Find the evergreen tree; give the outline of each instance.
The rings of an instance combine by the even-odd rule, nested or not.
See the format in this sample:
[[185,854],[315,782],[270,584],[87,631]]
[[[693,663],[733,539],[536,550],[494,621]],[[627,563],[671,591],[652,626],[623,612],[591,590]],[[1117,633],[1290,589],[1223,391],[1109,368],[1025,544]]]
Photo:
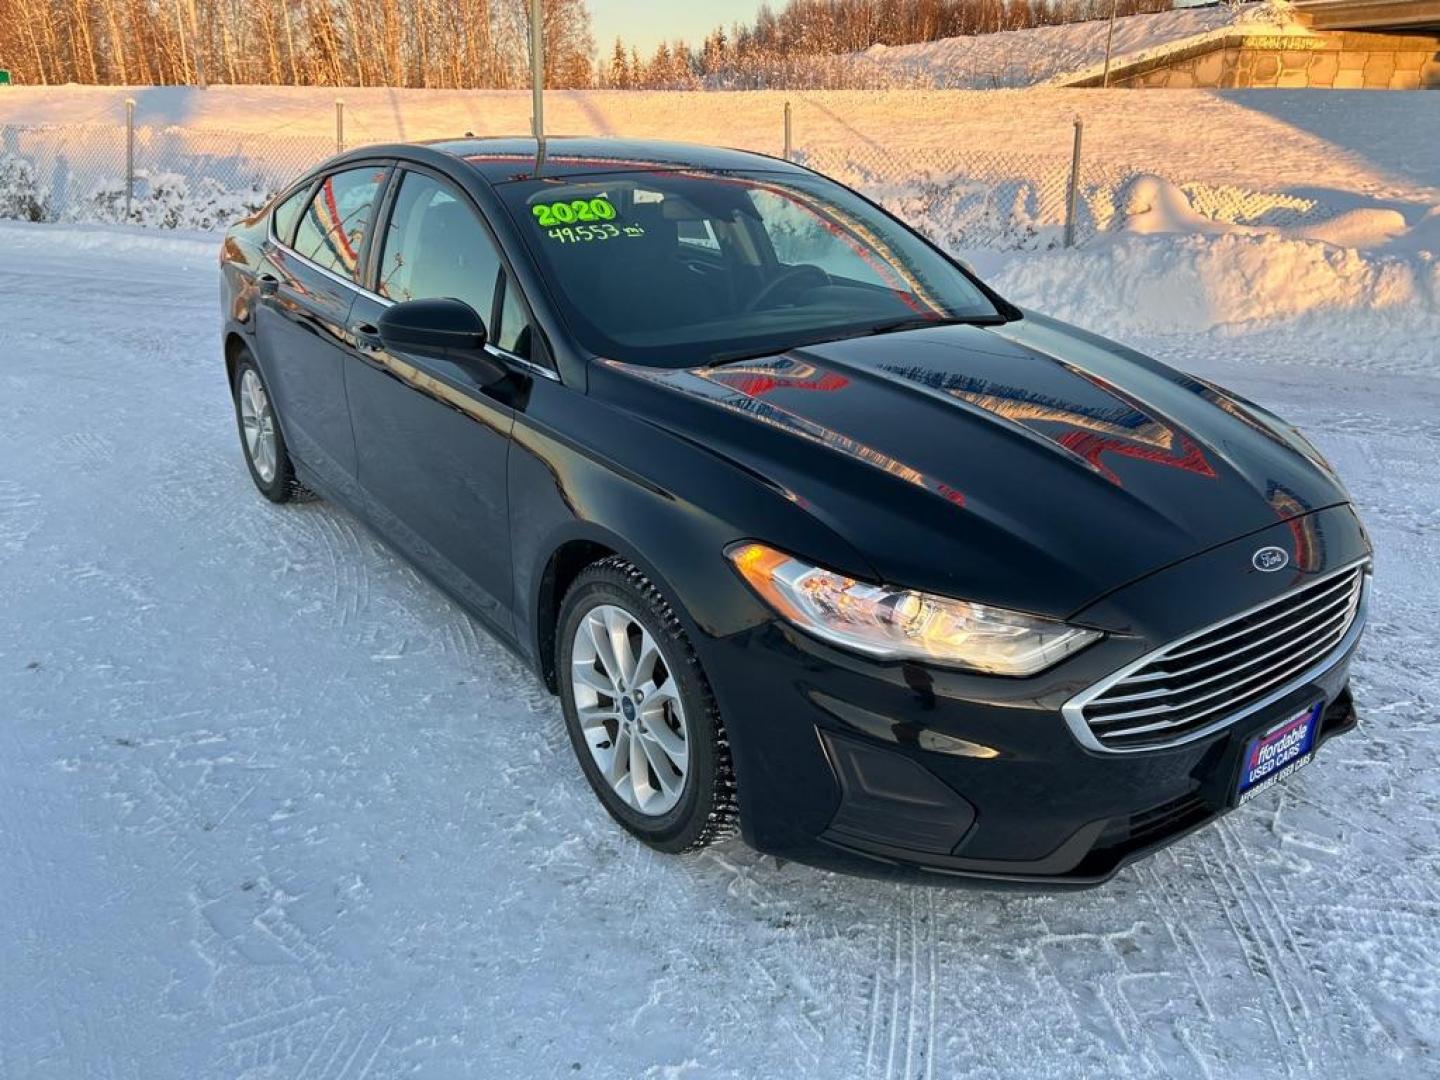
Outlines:
[[618,36],[615,40],[612,58],[610,62],[608,82],[611,87],[619,89],[631,89],[633,84],[630,65],[623,42]]

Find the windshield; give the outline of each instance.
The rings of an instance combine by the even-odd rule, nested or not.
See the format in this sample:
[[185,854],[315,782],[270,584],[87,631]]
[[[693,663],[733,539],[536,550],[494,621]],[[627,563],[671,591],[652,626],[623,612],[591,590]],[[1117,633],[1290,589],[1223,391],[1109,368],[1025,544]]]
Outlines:
[[658,170],[512,182],[497,186],[577,339],[593,354],[644,364],[676,368],[776,352],[810,343],[949,321],[1004,321],[992,303],[955,265],[916,235],[841,186],[814,175],[766,172],[714,174]]

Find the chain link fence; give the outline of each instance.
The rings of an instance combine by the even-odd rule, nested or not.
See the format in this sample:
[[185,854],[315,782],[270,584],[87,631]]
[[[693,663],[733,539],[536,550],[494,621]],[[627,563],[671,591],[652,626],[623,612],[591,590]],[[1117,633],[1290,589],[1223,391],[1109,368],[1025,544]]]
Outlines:
[[[947,249],[1044,249],[1065,245],[1069,221],[1071,244],[1083,243],[1110,225],[1116,215],[1115,197],[1135,170],[1076,161],[1073,157],[943,150],[897,155],[874,146],[798,152],[796,160],[866,194]],[[1077,186],[1072,207],[1071,181]]]
[[[1146,169],[1084,157],[1077,142],[1048,155],[952,149],[895,152],[871,142],[838,148],[798,148],[792,158],[861,191],[949,249],[1045,249],[1086,242],[1099,233],[1121,226],[1134,198],[1158,184],[1176,191],[1195,217],[1233,224],[1288,227],[1330,217],[1329,209],[1305,198],[1194,183],[1174,184]],[[245,133],[178,127],[137,127],[122,125],[0,126],[0,218],[36,221],[123,223],[170,229],[215,230],[262,207],[284,184],[335,152],[343,137],[337,124],[337,137]]]
[[322,137],[267,135],[174,127],[138,127],[128,139],[126,126],[8,126],[0,127],[0,218],[36,221],[123,223],[174,229],[216,230],[264,205],[274,193],[299,174],[336,151],[336,141]]

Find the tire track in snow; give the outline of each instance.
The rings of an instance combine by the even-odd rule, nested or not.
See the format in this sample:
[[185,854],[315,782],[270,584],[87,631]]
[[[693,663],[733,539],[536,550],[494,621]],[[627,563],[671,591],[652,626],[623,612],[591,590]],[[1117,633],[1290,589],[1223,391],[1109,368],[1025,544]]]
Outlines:
[[60,441],[60,458],[63,463],[85,466],[98,465],[109,461],[113,455],[114,443],[110,437],[102,433],[82,430],[66,434]]
[[[1313,928],[1320,940],[1327,983],[1334,978],[1333,994],[1349,1000],[1354,1014],[1341,1015],[1352,1035],[1346,1045],[1381,1051],[1398,1063],[1402,1055],[1421,1061],[1435,1050],[1427,1035],[1440,1028],[1440,997],[1436,993],[1436,972],[1440,972],[1440,949],[1435,944],[1433,927],[1440,923],[1440,903],[1387,903],[1379,898],[1374,902],[1324,905],[1314,912]],[[1372,993],[1366,998],[1355,992],[1355,986],[1370,986]],[[1385,960],[1404,957],[1400,964]]]
[[[142,796],[147,815],[141,822],[128,828],[147,836],[159,836],[163,846],[172,856],[178,871],[188,875],[198,865],[199,857],[195,834],[201,829],[201,816],[190,802],[166,782],[155,768],[145,764],[134,772],[117,767],[112,774],[112,784],[119,784],[124,776],[133,776],[133,783],[121,799],[125,802],[131,801],[134,795]],[[119,795],[125,788],[112,789]]]
[[42,500],[39,494],[21,486],[18,482],[0,479],[0,555],[8,551],[14,553],[22,551],[28,539],[41,525],[43,518]]
[[[867,1033],[864,1057],[864,1076],[885,1080],[931,1078],[934,1074],[934,1046],[938,984],[938,966],[935,927],[936,911],[933,890],[897,886],[891,917],[879,935],[866,1023]],[[903,917],[894,913],[896,909],[907,911]]]
[[[1217,837],[1241,872],[1238,878],[1242,892],[1256,910],[1262,923],[1275,969],[1285,975],[1278,987],[1290,991],[1294,999],[1293,1016],[1298,1009],[1296,1037],[1304,1038],[1315,1025],[1316,1010],[1309,999],[1314,993],[1309,968],[1285,916],[1286,909],[1275,897],[1261,872],[1255,868],[1253,851],[1247,848],[1233,818],[1226,818],[1218,822]],[[1308,1052],[1311,1042],[1306,1038],[1305,1051],[1307,1064],[1312,1064]]]
[[[1192,926],[1202,921],[1183,890],[1175,888],[1173,880],[1189,878],[1173,848],[1158,853],[1153,859],[1136,867],[1146,895],[1156,912],[1183,971],[1185,989],[1200,1006],[1201,1015],[1197,1017],[1187,1008],[1172,1018],[1177,1040],[1191,1060],[1198,1075],[1207,1080],[1214,1075],[1206,1059],[1217,1058],[1214,1031],[1219,1015],[1206,989],[1207,982],[1215,976],[1204,950],[1194,936]],[[1197,1036],[1204,1042],[1196,1046]]]
[[1211,877],[1212,884],[1224,883],[1224,890],[1217,890],[1224,914],[1249,960],[1250,973],[1260,982],[1263,992],[1259,1003],[1277,1040],[1277,1059],[1283,1062],[1288,1075],[1295,1075],[1297,1064],[1306,1073],[1315,1073],[1321,1064],[1315,1058],[1316,1046],[1324,1057],[1333,1047],[1328,1027],[1317,1020],[1321,1007],[1312,1001],[1316,994],[1311,972],[1288,925],[1284,908],[1278,903],[1253,863],[1254,854],[1237,834],[1235,820],[1224,817],[1213,826],[1213,834],[1222,850],[1225,865]]
[[[370,1070],[393,1029],[387,1025],[383,1030],[374,1024],[358,1025],[355,1031],[346,1021],[348,1016],[343,1009],[333,1026],[326,1033],[326,1040],[319,1044],[295,1076],[295,1080],[361,1080]],[[311,1071],[311,1065],[319,1060],[319,1053],[328,1043],[328,1035],[340,1032],[333,1049],[318,1071]],[[341,1031],[342,1023],[346,1030]]]
[[297,1078],[312,1080],[315,1074],[308,1071],[311,1065],[330,1044],[331,1036],[339,1031],[343,1046],[346,1008],[335,1005],[329,998],[315,998],[292,1004],[266,1009],[224,1025],[220,1030],[219,1056],[223,1071],[230,1076],[258,1070],[264,1075],[279,1076],[282,1068],[304,1054]]
[[366,565],[366,552],[360,541],[356,525],[350,520],[326,511],[316,517],[316,533],[325,550],[325,557],[331,569],[332,611],[336,626],[343,629],[358,621],[360,615],[369,605],[369,577]]
[[[1200,860],[1199,865],[1216,900],[1218,909],[1245,961],[1245,969],[1251,977],[1261,981],[1262,992],[1270,990],[1272,983],[1254,929],[1242,908],[1243,903],[1242,894],[1227,871],[1228,859],[1224,860],[1226,865],[1215,866],[1216,857],[1207,852]],[[1284,1063],[1287,1075],[1295,1075],[1288,1053],[1288,1046],[1272,1007],[1261,1001],[1258,1005],[1263,1019],[1274,1041],[1274,1058]]]
[[331,1046],[331,1037],[336,1036],[335,1048],[330,1050],[330,1055],[325,1060],[330,1061],[338,1051],[338,1046],[343,1046],[345,1037],[340,1027],[346,1016],[346,1010],[342,1007],[334,1013],[329,1025],[317,1040],[310,1053],[294,1075],[294,1080],[312,1080],[311,1067],[319,1058],[323,1050]]
[[282,904],[273,902],[254,921],[255,927],[268,936],[281,951],[310,976],[330,976],[338,973],[336,961],[332,954],[319,947],[308,932],[291,918]]
[[926,964],[927,997],[923,1070],[924,1080],[934,1080],[935,1034],[938,1021],[937,1004],[939,983],[938,932],[937,922],[938,916],[935,889],[927,889],[926,893],[928,908]]

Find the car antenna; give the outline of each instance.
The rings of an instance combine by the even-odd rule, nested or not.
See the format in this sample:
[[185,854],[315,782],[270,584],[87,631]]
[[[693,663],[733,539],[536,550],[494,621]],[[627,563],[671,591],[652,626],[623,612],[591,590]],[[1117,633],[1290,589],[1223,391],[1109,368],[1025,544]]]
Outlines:
[[546,146],[545,141],[543,109],[544,73],[542,0],[531,0],[530,8],[531,34],[530,46],[532,67],[532,132],[536,140],[536,155],[535,176],[539,176],[544,164]]

